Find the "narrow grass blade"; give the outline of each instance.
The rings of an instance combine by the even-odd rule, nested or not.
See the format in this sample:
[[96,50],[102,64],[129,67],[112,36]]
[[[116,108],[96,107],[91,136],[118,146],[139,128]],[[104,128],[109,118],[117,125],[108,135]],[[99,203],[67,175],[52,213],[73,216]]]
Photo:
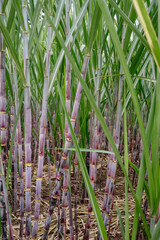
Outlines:
[[120,224],[121,232],[123,239],[124,240],[125,240],[125,229],[122,218],[118,205],[116,203],[116,209],[117,211]]

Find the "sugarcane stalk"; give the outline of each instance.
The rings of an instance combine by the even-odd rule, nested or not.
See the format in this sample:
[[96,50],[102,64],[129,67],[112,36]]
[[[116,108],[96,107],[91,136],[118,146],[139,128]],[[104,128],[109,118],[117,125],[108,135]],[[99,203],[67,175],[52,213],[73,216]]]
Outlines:
[[77,153],[74,160],[74,184],[75,182],[74,186],[74,190],[75,198],[74,202],[75,210],[74,216],[75,226],[75,234],[76,240],[78,240],[78,231],[77,216],[77,199],[78,183],[78,158]]
[[[13,177],[13,191],[14,207],[14,213],[16,216],[17,210],[17,140],[18,142],[17,137],[17,129],[16,127],[16,131],[14,139],[14,147],[13,145],[14,152],[11,153],[15,153],[13,155],[13,174],[14,172]],[[14,119],[15,117],[15,112],[14,114]],[[14,109],[15,111],[15,108]]]
[[[66,228],[66,210],[68,206],[68,190],[69,172],[69,155],[67,156],[66,165],[64,171],[63,189],[62,196],[62,204],[61,219],[61,223],[59,231],[59,238],[61,238],[63,234],[65,236],[66,233],[64,231]],[[65,86],[66,104],[67,111],[69,116],[70,116],[70,91],[71,73],[71,68],[70,63],[67,57],[66,58],[66,73]],[[69,15],[70,9],[70,1],[68,0],[66,0],[66,37],[67,37],[70,30],[70,19]],[[67,120],[65,117],[65,139],[68,133],[68,129],[69,129]],[[69,51],[70,49],[70,43],[68,43],[67,47]],[[72,223],[72,215],[71,211],[69,213],[71,214],[70,217]]]
[[[106,191],[105,194],[108,195],[106,200],[106,197],[105,196],[106,206],[105,210],[106,212],[104,215],[104,222],[106,227],[109,217],[111,203],[113,200],[114,185],[115,179],[116,168],[117,164],[117,160],[115,156],[116,155],[113,155],[110,160],[109,165],[109,169],[107,175],[108,180],[107,181]],[[117,148],[119,147],[120,133],[120,126],[121,108],[121,104],[122,86],[122,77],[120,76],[119,86],[118,103],[117,111],[116,115],[117,115],[115,123],[115,132],[113,133],[115,141]],[[104,209],[103,210],[104,212]]]
[[[51,169],[50,168],[51,164],[49,155],[47,153],[47,157],[48,169],[48,175],[49,189],[49,199],[51,199],[51,189],[52,191],[51,186]],[[48,153],[49,151],[49,139],[48,132],[48,128],[46,128],[46,146]]]
[[[115,174],[116,174],[117,160],[115,155],[112,155],[108,163],[107,173],[107,177],[105,191],[105,195],[104,197],[102,210],[103,212],[103,219],[105,227],[107,226],[109,218],[111,223],[112,211],[111,207],[113,200],[114,194]],[[120,68],[119,88],[118,91],[118,101],[116,113],[114,128],[113,133],[113,138],[114,138],[117,149],[119,148],[120,138],[120,131],[122,103],[121,96],[122,98],[123,75],[122,77],[122,68]],[[126,28],[123,28],[122,41],[122,47],[123,45],[124,37],[125,29]],[[98,233],[98,239],[102,239],[101,238]],[[110,218],[109,216],[110,214]]]
[[[23,239],[24,220],[24,181],[23,168],[23,164],[22,147],[22,141],[21,124],[21,120],[20,115],[18,120],[17,127],[17,134],[16,132],[18,148],[19,164],[20,183],[20,224],[19,239]],[[17,74],[14,63],[13,64],[13,75],[15,87],[15,98],[16,112],[17,114],[19,104],[18,97],[18,89],[17,78]],[[16,150],[15,151],[16,153]],[[15,187],[16,189],[16,186]]]
[[[48,233],[49,228],[51,223],[51,217],[53,213],[56,204],[57,198],[57,196],[61,187],[62,178],[64,171],[68,154],[68,150],[67,149],[71,147],[72,141],[72,139],[70,129],[69,130],[65,141],[65,145],[61,159],[60,165],[59,168],[59,174],[57,174],[56,182],[54,188],[49,208],[48,215],[46,220],[45,225],[43,236],[43,240],[47,239]],[[78,85],[72,112],[71,117],[71,123],[74,130],[76,120],[77,118],[78,110],[80,102],[82,91],[82,87],[80,82],[78,82]],[[85,79],[88,67],[89,59],[90,58],[89,55],[86,55],[84,61],[81,74],[84,79]]]
[[[113,200],[114,187],[115,177],[117,162],[115,155],[112,155],[112,156],[109,161],[106,184],[105,190],[105,194],[103,203],[103,207],[102,209],[104,213],[103,216],[103,218],[105,226],[106,228],[109,218],[109,216],[111,208],[111,204]],[[122,76],[120,76],[119,86],[118,101],[118,105],[116,115],[117,116],[116,119],[115,123],[114,132],[113,134],[117,148],[119,147],[120,133],[120,126],[121,108],[121,104],[122,86]]]
[[[12,148],[12,180],[13,200],[12,198],[14,205],[14,213],[16,216],[17,210],[17,175],[17,143],[18,139],[17,138],[18,130],[18,126],[17,124],[16,132],[14,138],[14,144]],[[12,99],[11,101],[12,104],[11,109],[11,138],[12,138],[14,126],[15,118],[16,115],[18,110],[18,105],[17,107],[18,102],[17,97],[18,89],[17,89],[15,84],[16,80],[15,78],[17,77],[16,74],[15,68],[14,65],[14,61],[13,64],[13,72],[11,80],[12,87],[14,95],[14,100],[15,98],[14,105]]]
[[71,194],[71,188],[68,192],[68,196],[69,210],[69,215],[70,229],[70,240],[74,240],[73,225],[72,209]]
[[[25,236],[26,234],[26,239],[30,239],[31,227],[31,113],[30,98],[29,85],[28,85],[24,87],[24,103],[25,121],[25,170],[26,174],[25,191],[25,205],[26,223],[26,231]],[[29,61],[30,60],[26,59],[26,67],[28,73],[29,71]]]
[[36,182],[36,192],[35,203],[34,220],[32,234],[32,239],[36,239],[37,235],[38,225],[39,215],[40,209],[41,191],[41,187],[43,171],[44,154],[45,140],[46,133],[47,117],[47,111],[48,91],[49,78],[50,62],[50,52],[49,48],[51,39],[51,27],[52,26],[48,25],[48,29],[47,46],[46,68],[46,69],[44,81],[43,94],[42,110],[42,114],[40,124],[39,146],[38,161],[37,177]]
[[31,229],[31,127],[32,123],[31,116],[30,92],[30,80],[29,61],[28,40],[28,30],[27,9],[27,2],[26,0],[22,0],[22,12],[24,21],[25,31],[23,31],[23,48],[24,68],[24,73],[26,80],[26,84],[24,87],[24,105],[25,125],[25,171],[26,175],[25,190],[25,208],[26,224],[25,235],[25,239],[28,240],[30,239]]
[[[95,152],[91,152],[90,171],[89,169],[89,171],[90,179],[93,190],[95,190],[96,181],[97,177],[97,160],[98,154]],[[88,209],[88,214],[87,221],[85,229],[84,238],[84,240],[89,240],[90,224],[90,219],[92,211],[92,209],[90,201],[89,200]],[[99,139],[99,134],[97,124],[94,129],[93,141],[92,148],[94,149],[98,149]]]
[[[66,58],[66,70],[65,87],[66,102],[66,106],[68,114],[70,115],[70,90],[71,74],[71,66],[69,61],[67,57]],[[66,0],[66,37],[67,37],[70,30],[70,19],[69,15],[70,7],[70,0]],[[67,135],[68,131],[68,123],[66,117],[65,119],[65,136]],[[70,50],[70,44],[69,42],[67,46],[68,50]]]
[[[103,139],[101,136],[102,149],[103,147],[103,149],[107,149],[108,143],[107,138],[105,135],[104,142],[103,144],[102,141],[103,143]],[[108,106],[108,102],[106,102],[105,110],[104,117],[104,118],[107,125],[107,114]],[[102,153],[101,167],[100,170],[100,177],[102,180],[102,171],[103,165],[104,153]],[[102,183],[102,182],[100,182],[100,189],[101,191]]]
[[[14,203],[14,146],[13,144],[12,150],[12,154],[11,158],[12,164],[12,193],[13,199],[12,200]],[[14,107],[12,99],[11,102],[11,112],[10,116],[11,122],[10,120],[11,130],[11,138],[12,138],[14,126]]]
[[[8,196],[6,186],[5,179],[5,175],[4,168],[2,160],[2,149],[0,149],[0,175],[1,179],[0,186],[1,193],[1,197],[3,198],[0,204],[3,203],[4,206],[2,207],[1,205],[1,217],[4,217],[2,218],[1,219],[1,224],[4,224],[4,221],[7,219],[9,231],[9,238],[10,240],[14,240],[13,234],[13,230],[11,220],[11,215],[9,207]],[[6,224],[2,226],[2,238],[3,240],[7,240],[7,233]],[[6,210],[6,212],[4,215],[3,210]],[[3,218],[5,217],[6,219]],[[7,212],[7,216],[6,214]]]
[[18,148],[19,164],[20,180],[20,225],[19,238],[22,239],[23,239],[24,222],[24,179],[23,168],[23,164],[22,147],[22,141],[21,124],[21,120],[19,116],[18,125]]
[[[38,142],[37,144],[37,138],[38,137],[34,136],[34,156],[33,160],[32,175],[33,178],[35,166],[36,163],[37,151]],[[35,112],[36,110],[35,116],[36,114],[34,121],[34,130],[37,134],[37,128],[38,116],[38,112],[36,107],[36,109]]]
[[[90,166],[89,173],[91,184],[94,191],[95,189],[95,188],[97,177],[97,166],[98,154],[95,152],[91,152]],[[97,76],[97,80],[95,83],[95,88],[96,104],[99,108],[99,88],[101,72],[102,62],[101,50],[99,48],[98,53],[98,67]],[[99,147],[99,130],[100,130],[98,121],[96,115],[94,117],[94,130],[93,135],[92,148],[94,149],[98,149]],[[88,209],[88,213],[86,225],[84,235],[84,240],[89,240],[90,224],[90,219],[92,211],[91,203],[89,200]]]
[[[6,117],[6,103],[5,84],[5,52],[2,47],[3,47],[3,39],[1,31],[0,33],[0,124],[1,142],[2,156],[2,160],[4,171],[4,177],[6,177],[6,149],[7,141],[6,134],[7,130]],[[7,228],[6,223],[7,219],[6,214],[6,209],[4,195],[4,191],[3,187],[2,176],[0,180],[1,201],[0,205],[1,213],[1,223],[2,235],[2,239],[7,239]],[[2,13],[2,1],[0,1],[0,13],[1,11]],[[1,13],[1,15],[0,17],[3,19],[4,15]]]
[[17,160],[18,146],[17,147],[18,139],[17,135],[18,133],[18,129],[16,129],[15,137],[15,141],[14,145],[15,149],[14,154],[14,214],[16,217],[17,211],[17,176],[18,178],[17,169]]

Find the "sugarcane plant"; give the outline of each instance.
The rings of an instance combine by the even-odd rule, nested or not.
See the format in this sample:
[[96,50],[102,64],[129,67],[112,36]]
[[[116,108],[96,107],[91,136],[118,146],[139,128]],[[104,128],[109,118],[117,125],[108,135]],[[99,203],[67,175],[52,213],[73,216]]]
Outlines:
[[[43,239],[89,239],[95,236],[99,239],[113,238],[113,228],[121,230],[122,239],[159,239],[160,233],[159,151],[160,125],[159,102],[160,72],[160,10],[159,1],[129,0],[131,1],[93,0],[32,1],[27,0],[17,1],[0,1],[0,137],[0,234],[2,239]],[[118,187],[121,183],[124,194],[120,194]],[[115,214],[119,221],[119,225],[115,227]]]

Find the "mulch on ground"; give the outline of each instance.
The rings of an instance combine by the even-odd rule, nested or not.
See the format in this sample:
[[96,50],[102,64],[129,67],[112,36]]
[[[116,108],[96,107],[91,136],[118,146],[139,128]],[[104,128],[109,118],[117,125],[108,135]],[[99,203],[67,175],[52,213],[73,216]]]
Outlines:
[[[122,239],[122,237],[119,220],[116,208],[116,204],[118,205],[123,221],[125,220],[125,179],[122,171],[118,165],[117,168],[116,177],[115,194],[112,215],[112,221],[110,226],[110,230],[108,235],[109,239],[118,240]],[[38,240],[42,239],[43,231],[49,205],[49,197],[48,174],[48,167],[45,163],[42,185],[42,191],[41,206],[39,223],[38,236]],[[97,185],[95,191],[96,198],[101,210],[105,191],[105,187],[107,172],[108,156],[103,156],[103,167],[101,170],[102,154],[99,154],[98,160],[97,173]],[[78,217],[77,221],[78,223],[78,239],[83,239],[84,232],[88,211],[88,198],[82,199],[80,192],[77,197],[78,205],[77,211]],[[57,239],[57,230],[58,232],[57,223],[57,206],[52,217],[52,221],[49,232],[49,239]],[[130,191],[129,190],[128,196],[129,200],[130,224],[130,232],[132,231],[132,227],[134,212],[135,201]],[[98,229],[95,218],[93,212],[91,215],[91,222],[90,239],[96,239]],[[19,208],[16,216],[12,215],[13,228],[15,239],[18,239],[19,227]],[[32,181],[32,214],[34,213],[35,198],[36,184],[36,175],[37,167],[35,167],[34,174]],[[65,239],[70,239],[70,233],[69,213],[67,209],[66,234]],[[52,190],[55,182],[55,168],[53,164],[51,166],[51,170]],[[74,218],[74,182],[71,187],[73,190],[72,198],[73,212],[73,220]],[[136,239],[146,239],[140,231]],[[133,169],[130,172],[130,178],[132,181],[133,173]],[[73,168],[71,174],[71,179],[73,179]],[[34,216],[32,215],[32,220],[33,222]],[[18,197],[18,204],[19,202],[19,195]]]

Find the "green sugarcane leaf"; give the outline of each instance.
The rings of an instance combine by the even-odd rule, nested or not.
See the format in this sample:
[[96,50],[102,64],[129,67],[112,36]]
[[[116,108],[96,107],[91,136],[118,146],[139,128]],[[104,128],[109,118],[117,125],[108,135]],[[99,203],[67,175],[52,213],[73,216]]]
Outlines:
[[[83,19],[82,23],[83,29],[84,41],[86,45],[87,43],[88,38],[87,29],[86,22],[84,18]],[[81,0],[79,0],[80,4],[81,8],[82,6],[83,1]],[[89,22],[90,20],[90,15],[88,20]]]
[[62,92],[58,82],[58,90],[61,102],[67,118],[68,123],[71,133],[73,142],[75,146],[77,155],[78,157],[80,166],[85,183],[85,184],[89,197],[95,216],[100,233],[103,240],[107,240],[108,239],[105,228],[100,210],[94,192],[92,188],[87,170],[86,165],[80,150],[78,145],[74,131],[72,127],[71,122],[69,118],[65,104],[65,103]]
[[17,53],[12,43],[12,41],[10,37],[9,33],[3,22],[1,16],[0,19],[0,28],[3,34],[3,36],[5,40],[8,50],[9,50],[12,57],[16,65],[16,67],[20,74],[24,84],[26,83],[26,79],[25,79],[23,71],[21,66],[19,60]]
[[8,69],[6,69],[6,78],[8,85],[8,87],[10,91],[11,96],[13,100],[14,103],[14,98],[13,93],[11,81],[10,77],[11,77],[9,73]]
[[137,29],[133,23],[127,16],[120,8],[116,3],[115,1],[111,0],[109,0],[110,4],[113,6],[123,19],[128,25],[130,28],[138,37],[139,38],[146,48],[146,49],[150,51],[150,48],[146,40],[139,30]]
[[[146,79],[146,81],[151,81],[155,83],[157,81],[153,79],[151,80],[147,78],[143,78],[144,77],[140,76],[139,75],[144,72],[148,63],[150,59],[150,54],[148,54],[144,62],[144,64],[143,64],[138,76],[134,75],[132,77],[136,78],[136,79],[133,84],[133,85],[136,90],[136,87],[139,81],[139,79],[143,79],[144,80]],[[125,106],[127,106],[131,98],[131,96],[130,91],[127,95],[127,97],[126,101]],[[124,108],[123,108],[121,116],[124,114]]]
[[[126,53],[129,43],[130,38],[132,33],[132,30],[128,24],[126,30],[125,35],[123,47],[124,52]],[[137,17],[136,14],[135,9],[133,3],[130,7],[129,16],[130,21],[133,23],[134,23]],[[147,41],[146,43],[148,44]],[[145,40],[146,42],[146,39]]]
[[147,39],[155,61],[160,72],[160,46],[159,46],[157,37],[154,29],[150,18],[146,9],[143,1],[141,0],[132,0],[133,2],[141,23]]
[[118,205],[116,203],[116,208],[119,220],[120,224],[121,232],[123,239],[124,240],[126,240],[125,235],[125,229],[122,218]]
[[47,149],[45,147],[44,149],[45,151],[53,163],[54,164],[55,163],[54,159]]
[[[140,202],[142,197],[142,193],[144,182],[146,169],[144,155],[144,150],[142,153],[141,163],[139,171],[139,176],[137,186],[137,190],[136,194],[139,201]],[[155,91],[152,99],[151,108],[150,112],[147,126],[146,131],[146,135],[148,140],[148,144],[150,144],[151,138],[151,134],[153,123],[155,107]],[[135,240],[137,236],[138,219],[139,214],[137,206],[137,203],[136,203],[134,215],[133,227],[132,236],[132,240]],[[150,205],[150,201],[149,199],[149,203]]]
[[[113,152],[108,151],[104,150],[95,149],[89,148],[91,149],[84,148],[80,148],[80,151],[83,152],[95,152],[99,153],[108,154],[115,155],[115,153]],[[74,148],[65,148],[66,150],[71,151],[76,151],[76,149]],[[57,148],[59,149],[63,149],[64,151],[64,148]]]
[[41,9],[41,4],[40,6],[39,1],[37,1],[37,2],[34,13],[33,18],[33,25],[32,25],[29,37],[29,41],[28,44],[29,48],[29,52],[31,51],[33,43],[34,43],[34,39],[33,41],[35,35],[36,29],[37,24],[39,16]]
[[[152,213],[152,216],[156,216],[157,215],[160,198],[160,176],[159,157],[159,146],[160,128],[160,107],[159,109],[160,103],[160,99],[159,95],[160,89],[160,71],[158,71],[157,74],[156,92],[155,101],[155,110],[153,126],[152,134],[151,139],[152,158],[152,169],[154,176],[154,180],[156,188],[157,196],[157,200],[155,205],[157,206]],[[158,42],[160,45],[160,3],[158,0]]]
[[7,188],[7,192],[8,190],[9,183],[9,179],[11,168],[11,162],[12,150],[14,143],[15,136],[17,125],[19,119],[19,115],[21,111],[24,97],[24,93],[22,93],[21,96],[19,103],[18,109],[14,124],[13,132],[11,140],[10,150],[9,154],[8,163],[7,176],[6,180]]
[[[78,23],[80,24],[83,18],[86,11],[89,0],[85,1],[85,2],[83,6],[80,10],[78,14],[76,19],[75,19],[74,23],[71,28],[69,33],[65,42],[65,46],[67,46],[70,41],[72,37],[73,32],[74,32],[77,27]],[[53,87],[54,82],[56,75],[58,71],[64,55],[64,50],[62,49],[60,53],[56,63],[53,71],[50,75],[50,79],[49,92],[50,93]],[[47,20],[49,16],[46,10],[44,10],[47,15]],[[44,5],[41,3],[43,8]]]
[[13,24],[14,23],[15,11],[14,6],[13,8],[13,3],[12,3],[9,15],[7,25],[8,32],[10,32]]
[[96,34],[98,29],[101,16],[101,12],[98,3],[97,5],[97,1],[95,7],[95,8],[92,19],[90,31],[89,36],[87,48],[87,53],[90,53],[92,48],[95,37]]
[[38,139],[38,133],[37,135],[36,130],[35,132],[33,128],[31,129],[34,135],[37,139],[38,141],[39,137]]
[[7,5],[8,4],[8,0],[4,0],[3,2],[2,9],[2,13],[4,13]]
[[158,240],[160,236],[160,218],[158,222],[156,225],[156,227],[152,235],[152,236],[151,240]]
[[[133,163],[130,161],[129,162],[130,166],[131,166],[138,176],[139,176],[139,170],[137,166]],[[149,189],[146,181],[144,181],[144,187],[148,201],[149,201]]]
[[18,19],[21,26],[24,32],[25,30],[25,28],[23,16],[21,7],[21,3],[20,0],[13,0],[14,5],[13,3],[13,5],[15,9],[15,10],[17,13]]

